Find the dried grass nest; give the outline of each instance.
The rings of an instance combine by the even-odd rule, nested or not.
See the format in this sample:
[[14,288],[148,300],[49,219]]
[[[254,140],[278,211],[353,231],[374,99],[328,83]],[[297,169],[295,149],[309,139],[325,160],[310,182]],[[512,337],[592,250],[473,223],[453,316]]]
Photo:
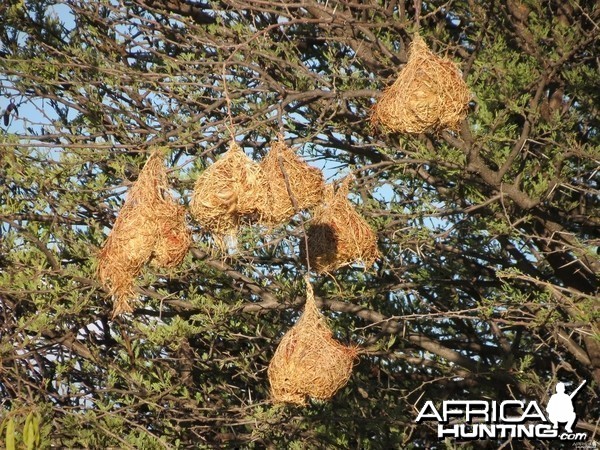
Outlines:
[[462,78],[460,70],[453,61],[438,56],[431,52],[422,38],[418,34],[410,45],[407,63],[394,83],[385,90],[372,110],[371,121],[374,126],[380,125],[389,132],[418,133],[448,129],[457,129],[460,123],[466,116],[471,95],[468,87]]
[[311,208],[318,204],[323,200],[325,184],[322,172],[317,168],[310,166],[289,147],[285,143],[280,135],[278,140],[272,146],[269,152],[260,165],[264,175],[269,182],[269,197],[268,208],[263,211],[262,222],[267,225],[277,225],[287,222],[300,210]]
[[354,361],[358,355],[357,347],[344,346],[334,339],[325,319],[316,306],[312,287],[307,280],[307,297],[304,312],[298,321],[283,337],[277,348],[268,368],[268,373],[273,401],[292,403],[302,405],[306,404],[307,397],[324,400],[329,399],[342,387],[347,383],[352,372]]
[[269,204],[268,191],[268,184],[259,165],[250,159],[236,143],[232,141],[228,151],[218,160],[204,171],[196,181],[190,207],[191,213],[204,229],[211,233],[218,244],[223,242],[228,237],[236,235],[241,224],[245,222],[260,221],[261,214],[268,209]]
[[319,273],[330,273],[339,268],[358,262],[362,263],[366,269],[370,268],[379,256],[377,245],[377,236],[371,227],[348,200],[349,186],[354,177],[345,177],[336,192],[333,185],[327,185],[324,203],[315,209],[313,216],[307,231],[307,242],[300,242],[300,255],[302,260],[306,262],[308,253],[308,261],[310,268]]
[[152,153],[129,192],[126,200],[113,227],[98,256],[97,277],[114,298],[113,317],[133,310],[131,302],[135,296],[134,289],[135,279],[140,273],[144,264],[149,262],[160,268],[170,268],[179,265],[189,250],[192,240],[185,218],[185,209],[174,201],[168,193],[168,180],[161,149]]

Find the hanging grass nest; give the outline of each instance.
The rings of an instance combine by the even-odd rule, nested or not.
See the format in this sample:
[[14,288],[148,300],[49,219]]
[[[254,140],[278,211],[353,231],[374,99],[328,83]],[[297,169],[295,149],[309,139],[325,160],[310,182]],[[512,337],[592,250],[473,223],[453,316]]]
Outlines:
[[157,217],[158,233],[151,262],[155,266],[161,268],[172,268],[178,266],[183,260],[188,252],[192,242],[191,233],[186,224],[185,216],[186,212],[184,207],[173,202],[165,202],[164,208],[156,212],[161,214]]
[[358,355],[357,348],[344,346],[334,339],[325,319],[316,306],[312,287],[307,279],[307,298],[304,312],[298,321],[282,338],[269,365],[268,373],[273,401],[293,403],[302,405],[306,403],[307,397],[324,400],[329,399],[342,387],[347,383],[352,372],[354,361]]
[[268,202],[268,185],[259,165],[248,158],[239,145],[232,141],[230,148],[221,158],[205,170],[198,178],[195,184],[194,191],[190,206],[191,213],[204,229],[213,234],[216,242],[222,242],[227,236],[236,236],[240,223],[260,220],[261,212],[267,210]]
[[267,208],[262,215],[262,223],[269,225],[278,225],[289,221],[298,211],[313,207],[322,201],[324,193],[325,184],[321,170],[310,166],[289,147],[285,143],[283,137],[279,135],[279,140],[273,144],[269,152],[260,164],[263,172],[269,184],[269,190],[270,196]]
[[141,208],[124,205],[111,231],[100,252],[97,273],[98,278],[113,298],[113,316],[132,311],[131,300],[135,297],[134,288],[134,283],[144,264],[150,260],[156,239],[154,232],[149,226],[149,221],[141,212]]
[[352,177],[346,177],[335,192],[333,184],[326,187],[325,202],[315,209],[311,223],[307,231],[307,243],[300,242],[300,251],[301,259],[306,262],[308,249],[308,260],[310,267],[320,273],[330,273],[338,268],[358,262],[362,263],[366,269],[370,268],[379,256],[377,245],[377,236],[371,227],[357,212],[347,198]]
[[113,316],[132,311],[131,301],[135,297],[134,288],[135,279],[141,271],[144,264],[150,262],[156,267],[165,268],[174,267],[181,263],[188,251],[192,241],[190,232],[186,224],[184,208],[176,203],[168,193],[168,183],[166,169],[163,162],[162,151],[158,150],[151,155],[140,173],[137,181],[132,187],[115,223],[99,255],[97,275],[101,283],[108,289],[114,300]]
[[374,126],[380,125],[385,129],[393,132],[410,133],[418,133],[448,129],[457,129],[460,123],[466,116],[471,95],[458,67],[453,61],[438,56],[431,52],[422,38],[417,35],[410,46],[407,63],[394,83],[386,89],[372,110],[371,120]]

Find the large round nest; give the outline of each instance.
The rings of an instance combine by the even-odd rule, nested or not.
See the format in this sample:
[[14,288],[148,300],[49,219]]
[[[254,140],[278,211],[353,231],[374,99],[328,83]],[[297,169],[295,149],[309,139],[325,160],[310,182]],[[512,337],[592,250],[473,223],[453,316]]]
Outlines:
[[278,141],[273,144],[269,152],[260,164],[263,172],[269,184],[269,201],[266,209],[262,215],[262,222],[267,225],[278,225],[289,221],[295,214],[301,210],[313,207],[322,201],[325,185],[322,172],[317,168],[310,166],[289,147],[285,143],[281,135]]
[[216,241],[221,240],[228,236],[235,236],[241,223],[260,220],[261,213],[267,210],[268,200],[268,185],[259,165],[251,160],[236,143],[232,142],[228,151],[217,161],[206,169],[198,178],[195,185],[190,207],[191,213],[206,231],[212,233]]
[[457,129],[460,123],[466,116],[471,95],[467,85],[462,78],[460,71],[453,61],[438,56],[431,52],[422,38],[417,35],[410,46],[408,60],[395,82],[385,90],[372,110],[371,120],[374,125],[380,125],[389,132],[418,133],[448,129]]
[[371,227],[357,211],[347,198],[352,177],[346,177],[336,191],[333,185],[328,185],[326,191],[325,202],[316,209],[307,231],[307,242],[300,242],[300,254],[303,261],[308,260],[310,267],[319,273],[329,273],[339,268],[358,262],[363,264],[367,270],[379,256],[377,245],[377,236]]
[[307,298],[304,312],[298,321],[283,337],[269,365],[268,373],[273,401],[300,404],[305,404],[308,397],[325,400],[330,398],[342,387],[347,383],[352,372],[354,361],[358,353],[356,348],[344,346],[334,339],[325,319],[316,306],[311,285],[307,281]]

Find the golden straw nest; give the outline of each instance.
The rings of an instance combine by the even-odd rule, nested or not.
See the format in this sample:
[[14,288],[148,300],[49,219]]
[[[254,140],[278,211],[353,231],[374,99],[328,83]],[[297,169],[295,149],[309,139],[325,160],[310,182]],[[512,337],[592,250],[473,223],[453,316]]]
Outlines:
[[167,174],[162,157],[162,153],[159,149],[151,155],[139,175],[138,179],[129,191],[128,196],[110,233],[99,254],[97,275],[101,283],[107,288],[114,299],[113,316],[132,311],[131,301],[134,297],[134,281],[141,271],[144,264],[149,262],[158,267],[169,268],[180,264],[187,253],[191,244],[191,234],[186,224],[184,208],[176,203],[167,192],[168,188]]
[[188,252],[192,242],[191,232],[187,226],[185,218],[186,213],[184,207],[173,202],[165,202],[162,209],[154,212],[158,215],[155,218],[158,226],[157,235],[157,239],[155,245],[151,264],[160,268],[172,268],[178,266],[183,260]]
[[417,35],[410,46],[407,63],[394,83],[385,90],[372,110],[371,120],[374,125],[380,125],[391,132],[416,133],[449,129],[457,129],[460,123],[466,116],[471,95],[458,67],[453,61],[438,56],[431,52],[422,38]]
[[321,202],[323,198],[325,185],[322,172],[317,168],[310,166],[289,147],[285,143],[281,135],[278,141],[273,144],[269,152],[260,164],[263,172],[269,184],[269,190],[270,196],[267,208],[262,215],[262,222],[268,225],[277,225],[288,221],[300,210],[310,208]]
[[248,158],[239,145],[232,141],[229,149],[222,157],[203,172],[196,181],[190,207],[191,213],[204,229],[212,233],[218,240],[223,237],[236,235],[240,225],[244,220],[248,221],[259,220],[261,212],[267,210],[268,202],[268,185],[259,165]]
[[114,298],[113,316],[132,311],[130,301],[134,296],[134,281],[141,271],[142,267],[151,257],[156,240],[153,224],[143,213],[143,207],[132,207],[124,205],[112,229],[100,252],[97,273],[98,279]]
[[352,372],[354,361],[358,354],[357,348],[344,346],[334,339],[325,319],[316,306],[312,286],[307,282],[307,298],[304,312],[298,321],[283,337],[277,348],[268,368],[268,375],[271,387],[272,401],[293,403],[301,405],[306,404],[307,397],[325,400],[330,398],[342,387],[347,383]]
[[335,192],[333,185],[328,185],[326,191],[325,202],[315,209],[311,223],[307,231],[307,243],[301,240],[300,247],[301,260],[306,261],[306,254],[308,249],[308,260],[310,268],[320,273],[329,273],[341,267],[358,262],[362,263],[366,269],[370,268],[379,256],[377,245],[377,236],[369,224],[358,213],[348,199],[349,185],[353,178],[347,176]]

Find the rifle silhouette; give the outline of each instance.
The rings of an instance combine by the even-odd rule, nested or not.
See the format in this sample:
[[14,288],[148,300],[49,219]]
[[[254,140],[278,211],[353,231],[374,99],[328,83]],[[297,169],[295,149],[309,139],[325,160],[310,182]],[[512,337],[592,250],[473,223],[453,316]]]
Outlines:
[[584,381],[578,386],[576,390],[572,392],[569,396],[570,399],[573,399],[578,392],[584,385],[586,382],[586,380],[582,380]]

